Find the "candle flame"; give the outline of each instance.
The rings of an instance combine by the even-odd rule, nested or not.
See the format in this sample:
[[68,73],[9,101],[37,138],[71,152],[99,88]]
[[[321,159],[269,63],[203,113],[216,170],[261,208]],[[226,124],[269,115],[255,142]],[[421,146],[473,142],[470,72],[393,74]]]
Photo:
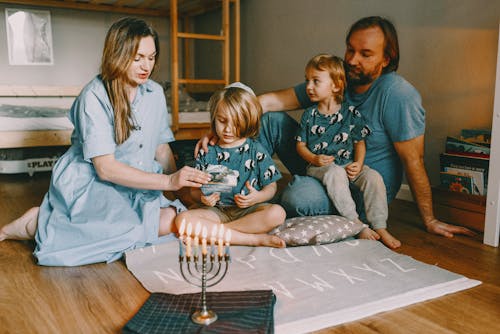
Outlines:
[[187,236],[189,236],[190,238],[192,231],[192,225],[193,224],[189,223],[187,225]]
[[203,225],[202,234],[202,238],[205,239],[206,239],[208,232],[206,227],[204,226]]
[[226,232],[225,237],[226,245],[230,246],[229,245],[231,238],[231,231],[229,228]]
[[211,236],[214,240],[215,239],[217,235],[217,231],[218,229],[217,225],[214,225],[212,229]]

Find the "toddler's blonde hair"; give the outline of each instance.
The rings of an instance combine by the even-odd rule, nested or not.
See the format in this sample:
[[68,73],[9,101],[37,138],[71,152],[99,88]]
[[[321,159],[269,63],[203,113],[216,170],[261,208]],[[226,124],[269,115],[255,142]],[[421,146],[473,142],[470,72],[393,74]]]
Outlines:
[[337,92],[333,92],[334,97],[336,102],[340,104],[343,101],[345,88],[346,88],[346,79],[345,72],[343,64],[343,60],[339,57],[328,54],[318,54],[311,59],[307,64],[305,70],[306,72],[312,69],[320,71],[328,71],[331,78],[335,86],[339,89]]

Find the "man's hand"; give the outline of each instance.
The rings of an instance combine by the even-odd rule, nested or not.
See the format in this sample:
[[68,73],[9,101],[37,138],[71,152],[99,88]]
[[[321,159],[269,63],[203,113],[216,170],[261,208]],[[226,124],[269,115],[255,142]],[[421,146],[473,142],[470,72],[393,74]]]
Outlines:
[[469,236],[473,236],[477,234],[467,228],[459,226],[449,224],[442,222],[437,219],[434,219],[425,224],[426,228],[428,232],[435,234],[444,236],[448,238],[452,238],[456,234],[461,234]]
[[212,145],[212,146],[216,144],[218,140],[218,137],[214,134],[211,132],[209,132],[203,136],[197,143],[195,147],[194,154],[195,159],[197,157],[200,150],[201,149],[202,149],[206,152],[208,152],[208,145]]

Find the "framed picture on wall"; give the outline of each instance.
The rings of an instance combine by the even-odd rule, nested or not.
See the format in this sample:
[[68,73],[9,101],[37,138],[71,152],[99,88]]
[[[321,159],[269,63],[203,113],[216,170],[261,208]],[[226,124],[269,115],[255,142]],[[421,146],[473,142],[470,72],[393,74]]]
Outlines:
[[11,65],[53,65],[53,50],[50,11],[22,9],[5,8],[9,63]]

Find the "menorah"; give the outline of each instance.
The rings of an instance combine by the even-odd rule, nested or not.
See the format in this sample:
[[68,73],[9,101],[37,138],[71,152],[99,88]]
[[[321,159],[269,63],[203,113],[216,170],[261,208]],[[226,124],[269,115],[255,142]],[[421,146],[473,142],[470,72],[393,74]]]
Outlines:
[[[210,254],[208,254],[207,243],[207,228],[198,222],[195,228],[193,239],[192,236],[192,226],[190,222],[185,227],[185,221],[183,220],[179,229],[179,264],[182,277],[189,283],[193,285],[201,288],[201,309],[194,312],[191,316],[192,322],[202,325],[209,325],[217,320],[217,315],[214,311],[207,308],[206,293],[206,289],[219,283],[225,276],[228,270],[230,259],[230,248],[231,230],[227,230],[225,236],[225,245],[223,240],[224,234],[224,226],[220,224],[220,228],[216,225],[212,228],[212,232],[210,240]],[[201,231],[201,257],[199,243],[200,229]]]

